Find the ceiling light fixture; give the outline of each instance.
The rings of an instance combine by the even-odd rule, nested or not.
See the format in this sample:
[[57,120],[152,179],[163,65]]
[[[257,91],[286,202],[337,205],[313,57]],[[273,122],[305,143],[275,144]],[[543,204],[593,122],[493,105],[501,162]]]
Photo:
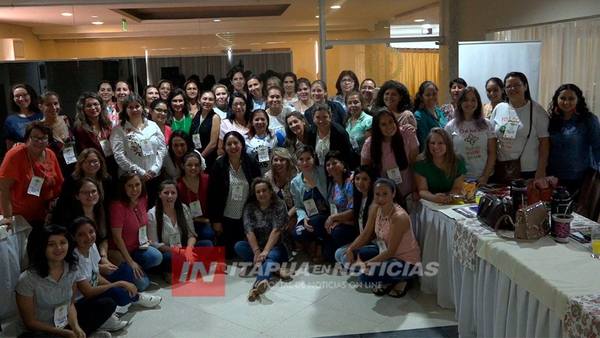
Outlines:
[[415,19],[414,22],[419,23],[419,22],[423,22],[426,20],[424,19]]
[[315,18],[319,18],[319,15],[315,15]]
[[101,25],[105,23],[102,21],[92,21],[91,24],[96,25]]
[[329,7],[332,9],[340,9],[341,7],[341,5],[333,5]]
[[65,17],[69,17],[73,16],[73,14],[69,12],[64,12],[60,14]]
[[96,15],[92,15],[91,18],[98,18],[98,16]]
[[221,22],[221,19],[215,19],[211,20],[214,22]]

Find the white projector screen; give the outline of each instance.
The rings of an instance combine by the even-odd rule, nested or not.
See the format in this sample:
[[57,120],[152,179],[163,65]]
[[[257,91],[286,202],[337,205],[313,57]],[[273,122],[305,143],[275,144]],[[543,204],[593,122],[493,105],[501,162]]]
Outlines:
[[492,77],[496,77],[503,79],[508,72],[517,71],[524,73],[527,77],[532,98],[537,101],[539,84],[540,70],[541,41],[535,41],[513,42],[497,41],[482,41],[478,42],[459,42],[459,76],[465,80],[468,85],[476,87],[480,94],[483,103],[489,102],[485,89],[485,82]]

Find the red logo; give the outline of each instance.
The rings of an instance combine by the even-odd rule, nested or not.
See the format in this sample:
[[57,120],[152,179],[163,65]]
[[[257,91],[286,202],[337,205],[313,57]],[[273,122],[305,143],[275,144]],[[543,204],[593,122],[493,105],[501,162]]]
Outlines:
[[193,248],[172,248],[171,252],[172,256],[171,262],[172,268],[172,295],[175,297],[195,297],[202,296],[206,297],[225,296],[226,267],[225,260],[225,247],[195,247]]

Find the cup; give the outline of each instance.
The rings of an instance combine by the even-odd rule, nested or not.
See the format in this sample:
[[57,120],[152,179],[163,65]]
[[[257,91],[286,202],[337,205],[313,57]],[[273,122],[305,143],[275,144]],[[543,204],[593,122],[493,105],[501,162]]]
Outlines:
[[592,253],[592,257],[599,259],[600,259],[600,225],[596,225],[592,227],[591,234]]
[[555,241],[561,243],[567,243],[570,233],[570,225],[573,219],[573,215],[563,214],[552,214],[553,228],[553,234]]

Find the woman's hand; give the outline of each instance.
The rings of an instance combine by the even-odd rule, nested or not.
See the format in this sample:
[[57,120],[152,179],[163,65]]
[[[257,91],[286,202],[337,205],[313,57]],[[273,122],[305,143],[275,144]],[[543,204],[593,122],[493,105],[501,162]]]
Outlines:
[[263,250],[256,256],[255,257],[255,263],[260,263],[264,262],[268,254],[269,253],[264,250]]
[[130,296],[131,297],[135,297],[133,296],[137,295],[138,291],[137,287],[132,283],[131,283],[124,281],[118,281],[117,284],[120,287],[126,290]]
[[220,236],[223,232],[223,230],[222,223],[213,223],[212,225],[215,232],[217,236]]
[[448,195],[443,193],[438,193],[434,195],[434,202],[442,204],[449,204],[452,200],[451,196]]
[[99,267],[100,273],[103,275],[109,275],[115,272],[118,268],[117,266],[113,264],[105,258],[102,258],[106,261],[104,262],[100,261]]
[[304,226],[306,230],[310,232],[314,232],[314,228],[309,222],[308,218],[305,218],[304,221]]
[[195,260],[194,252],[193,251],[193,247],[188,246],[187,248],[186,246],[184,253],[186,260],[186,261],[190,262],[194,262]]
[[129,264],[133,270],[134,276],[137,279],[139,279],[145,276],[145,274],[142,268],[141,267],[137,262],[133,261],[131,262],[129,262]]
[[354,254],[354,250],[350,247],[348,247],[345,254],[346,254],[346,260],[347,260],[349,264],[353,264],[356,258]]

